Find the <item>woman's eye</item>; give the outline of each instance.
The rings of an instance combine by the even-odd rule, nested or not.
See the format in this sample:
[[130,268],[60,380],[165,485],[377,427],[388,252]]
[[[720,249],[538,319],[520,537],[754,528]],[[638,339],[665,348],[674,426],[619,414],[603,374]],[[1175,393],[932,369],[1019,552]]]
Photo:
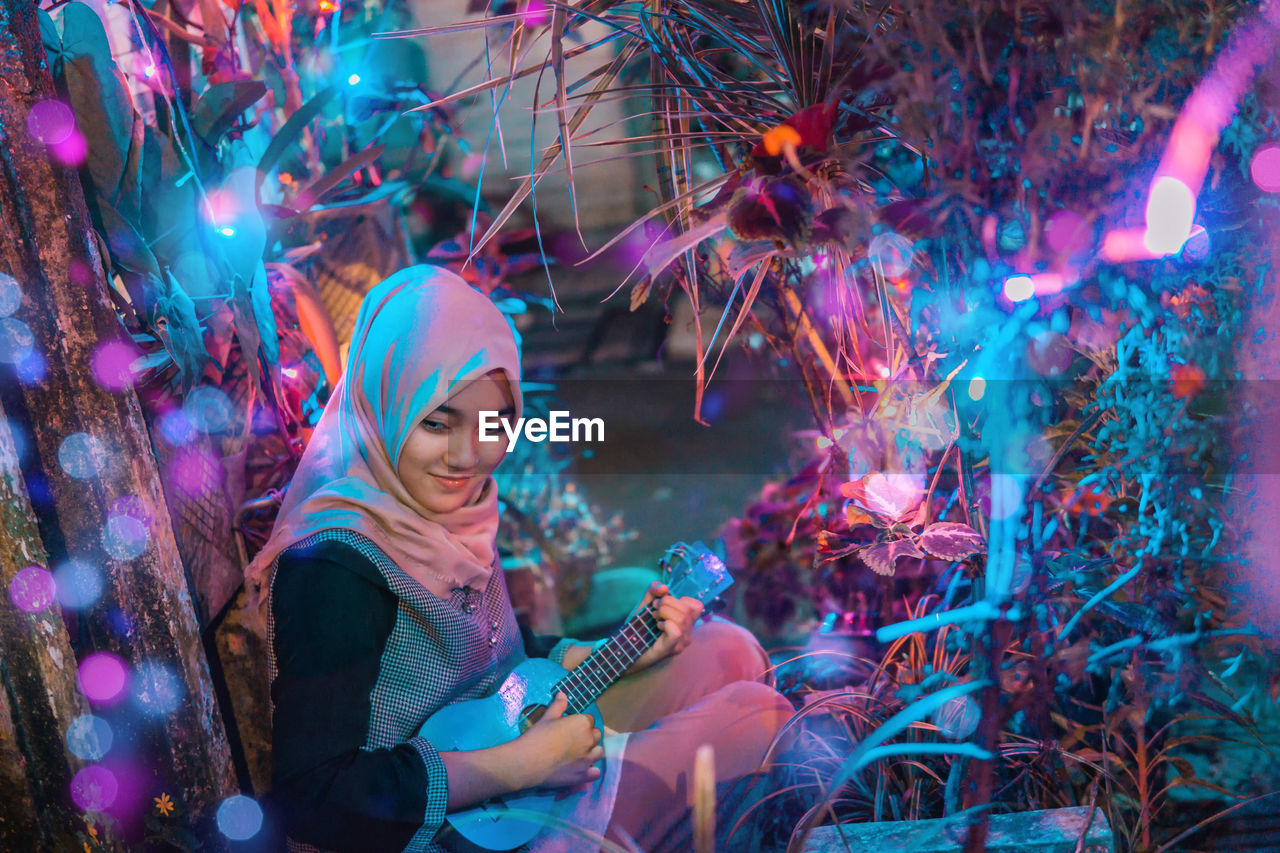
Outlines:
[[449,426],[445,423],[440,421],[427,419],[422,422],[422,426],[429,431],[438,432],[447,431]]

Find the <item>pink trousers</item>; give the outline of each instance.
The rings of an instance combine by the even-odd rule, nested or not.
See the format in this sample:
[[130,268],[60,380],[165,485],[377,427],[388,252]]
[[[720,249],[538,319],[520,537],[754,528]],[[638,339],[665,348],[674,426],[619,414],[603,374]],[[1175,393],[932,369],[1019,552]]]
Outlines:
[[[606,837],[615,841],[631,838],[646,853],[693,850],[691,811],[694,755],[700,745],[713,746],[718,795],[717,818],[721,846],[729,828],[723,824],[739,815],[746,778],[759,768],[770,744],[793,713],[792,705],[771,686],[768,657],[754,636],[744,628],[723,620],[716,619],[696,626],[691,644],[679,653],[642,672],[619,681],[603,693],[597,703],[608,727],[632,733],[626,745],[618,792]],[[746,850],[732,841],[717,850]]]

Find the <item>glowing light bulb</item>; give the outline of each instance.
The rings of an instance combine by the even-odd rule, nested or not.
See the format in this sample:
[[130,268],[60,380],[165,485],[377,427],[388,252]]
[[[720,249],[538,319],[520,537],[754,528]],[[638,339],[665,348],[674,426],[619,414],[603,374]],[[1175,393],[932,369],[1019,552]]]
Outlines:
[[1154,181],[1150,189],[1146,213],[1146,231],[1144,237],[1144,247],[1154,255],[1177,254],[1190,236],[1196,209],[1196,198],[1191,189],[1179,179],[1169,176],[1161,176]]
[[982,376],[975,376],[970,380],[968,388],[968,394],[971,399],[975,401],[981,400],[985,393],[986,381]]
[[222,226],[216,230],[219,234],[225,237],[230,238],[234,236],[236,232],[234,228],[230,226]]
[[358,74],[353,73],[348,77],[347,81],[350,86],[354,86],[358,85],[361,79]]
[[1032,298],[1035,293],[1035,283],[1029,275],[1015,275],[1006,280],[1004,286],[1004,294],[1012,302],[1020,302]]
[[157,70],[154,63],[148,63],[143,70],[144,76],[149,79],[155,76]]

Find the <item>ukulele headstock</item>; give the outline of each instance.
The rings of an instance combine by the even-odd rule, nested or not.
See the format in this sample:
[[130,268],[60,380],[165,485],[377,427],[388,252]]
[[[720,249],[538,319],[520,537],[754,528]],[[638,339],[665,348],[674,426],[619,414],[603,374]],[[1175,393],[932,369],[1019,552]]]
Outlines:
[[678,542],[669,548],[659,563],[659,567],[666,577],[665,581],[672,596],[679,597],[693,597],[705,604],[710,603],[733,583],[733,579],[722,560],[700,540],[691,545],[683,542]]

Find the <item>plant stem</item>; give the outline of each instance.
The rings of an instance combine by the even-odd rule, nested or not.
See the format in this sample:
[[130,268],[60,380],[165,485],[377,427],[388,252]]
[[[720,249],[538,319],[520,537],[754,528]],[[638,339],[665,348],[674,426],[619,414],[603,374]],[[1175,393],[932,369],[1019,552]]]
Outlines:
[[[998,737],[1003,721],[1000,703],[1000,674],[1003,656],[1012,633],[1012,623],[1003,617],[990,623],[990,629],[982,638],[983,654],[974,658],[983,671],[976,676],[991,682],[982,691],[981,717],[977,733],[977,745],[995,756]],[[990,802],[994,785],[996,758],[990,759],[973,759],[968,766],[965,808],[985,805]],[[969,824],[964,853],[984,853],[988,831],[988,810],[982,808],[973,822]]]

